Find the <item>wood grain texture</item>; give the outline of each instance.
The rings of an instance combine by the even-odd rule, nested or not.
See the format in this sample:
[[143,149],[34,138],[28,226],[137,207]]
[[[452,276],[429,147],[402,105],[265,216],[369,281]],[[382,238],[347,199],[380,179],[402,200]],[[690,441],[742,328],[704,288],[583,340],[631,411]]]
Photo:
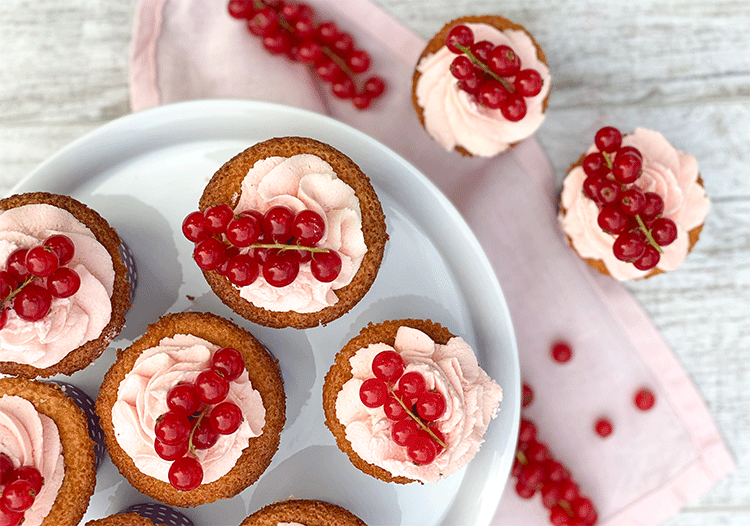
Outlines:
[[[661,131],[673,144],[697,156],[706,187],[713,204],[701,241],[680,270],[640,283],[627,285],[655,322],[702,393],[737,460],[738,470],[666,524],[670,526],[750,525],[750,336],[750,111],[750,9],[745,0],[654,0],[601,2],[596,0],[549,0],[542,2],[507,0],[373,0],[396,19],[426,39],[452,18],[472,14],[498,13],[529,28],[545,51],[554,77],[548,117],[537,136],[549,154],[559,181],[569,164],[588,146],[596,129],[606,123],[628,131],[640,125]],[[0,4],[0,195],[5,195],[15,183],[57,150],[106,122],[128,113],[127,66],[134,0],[3,0]]]

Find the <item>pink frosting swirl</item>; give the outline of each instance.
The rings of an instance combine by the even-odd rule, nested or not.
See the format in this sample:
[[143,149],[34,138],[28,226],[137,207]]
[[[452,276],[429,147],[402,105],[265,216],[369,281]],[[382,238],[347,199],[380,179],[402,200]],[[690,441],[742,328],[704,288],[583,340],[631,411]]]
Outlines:
[[105,247],[98,242],[91,231],[66,210],[45,204],[31,204],[0,212],[0,262],[5,262],[10,254],[18,248],[28,248],[40,244],[48,237],[55,234],[65,234],[75,243],[75,254],[68,266],[76,271],[82,279],[79,291],[69,298],[54,298],[48,315],[37,322],[27,322],[18,317],[12,309],[7,311],[8,319],[0,334],[0,360],[27,364],[40,368],[46,368],[58,362],[70,352],[85,343],[98,337],[111,318],[111,298],[113,290],[114,274],[112,259]]
[[478,104],[475,97],[458,88],[458,80],[450,73],[450,65],[457,55],[444,46],[436,52],[421,59],[416,69],[421,75],[417,82],[416,91],[417,103],[423,110],[425,128],[434,139],[448,151],[460,145],[474,156],[490,157],[507,150],[511,144],[521,141],[534,133],[544,121],[543,103],[549,92],[551,84],[549,67],[537,57],[537,48],[527,33],[521,30],[498,30],[489,24],[466,24],[474,33],[475,41],[487,40],[496,45],[504,44],[510,46],[520,58],[523,69],[533,68],[541,74],[543,81],[542,91],[534,97],[526,98],[527,114],[519,122],[511,122],[504,118],[499,109],[490,109]]
[[301,154],[290,157],[271,157],[257,161],[242,182],[240,198],[235,208],[236,213],[248,210],[256,210],[262,213],[273,206],[280,205],[286,206],[296,213],[304,209],[311,209],[323,217],[326,224],[326,233],[318,246],[337,251],[342,260],[342,269],[338,277],[330,283],[319,282],[312,275],[309,263],[301,264],[299,274],[293,283],[284,287],[273,287],[260,277],[251,285],[240,288],[240,296],[256,306],[275,311],[316,312],[339,301],[334,291],[350,283],[356,273],[367,250],[362,231],[361,211],[354,190],[338,177],[329,164],[317,156],[309,154]]
[[[502,388],[481,369],[471,348],[462,338],[454,337],[444,345],[437,344],[421,331],[407,327],[400,327],[393,347],[383,343],[375,343],[357,351],[350,360],[353,378],[345,383],[336,400],[336,416],[346,429],[346,437],[353,449],[361,458],[386,470],[395,476],[402,476],[424,482],[434,482],[457,471],[471,460],[478,451],[490,421],[496,416],[502,396]],[[405,372],[416,371],[424,376],[428,389],[436,389],[444,395],[446,400],[446,412],[435,422],[445,439],[446,447],[429,465],[416,465],[407,457],[406,448],[397,445],[391,437],[392,422],[386,416],[382,407],[371,409],[363,405],[359,397],[359,388],[365,380],[373,377],[371,365],[373,359],[379,352],[392,349],[400,353],[406,363]]]
[[24,514],[24,526],[39,526],[51,510],[64,478],[64,460],[62,454],[62,447],[57,426],[51,418],[38,412],[32,403],[22,397],[4,394],[0,399],[0,452],[8,455],[13,462],[14,467],[25,466],[35,466],[40,472],[44,481],[41,491],[36,497],[32,506]]
[[[167,392],[179,382],[192,382],[201,372],[210,368],[210,357],[220,347],[194,335],[179,334],[161,340],[158,346],[144,350],[136,361],[132,370],[125,376],[118,389],[117,399],[112,409],[112,419],[116,439],[121,448],[130,456],[140,471],[161,481],[168,482],[168,472],[171,462],[161,459],[154,450],[154,426],[157,418],[168,410],[166,403]],[[265,424],[265,410],[260,393],[252,387],[246,370],[240,377],[230,383],[230,390],[226,399],[238,405],[242,409],[243,421],[238,430],[230,435],[220,435],[216,444],[208,449],[194,451],[204,470],[203,483],[209,483],[220,478],[232,468],[248,444],[250,438],[260,435]]]
[[[702,185],[698,183],[699,170],[696,158],[675,148],[659,132],[638,128],[632,133],[624,137],[623,144],[637,147],[643,155],[643,173],[634,184],[643,190],[657,193],[665,200],[664,216],[673,220],[677,224],[678,234],[676,240],[668,246],[662,247],[663,253],[656,268],[666,272],[679,268],[689,252],[689,231],[703,223],[707,216],[710,204]],[[563,230],[569,237],[573,247],[581,257],[603,261],[609,273],[618,280],[642,279],[649,271],[640,271],[631,264],[615,259],[612,249],[615,237],[606,233],[598,226],[597,219],[599,210],[596,204],[583,194],[582,186],[586,176],[580,165],[570,171],[564,180],[561,195],[561,206],[566,210],[558,215]],[[586,153],[597,151],[593,145]]]

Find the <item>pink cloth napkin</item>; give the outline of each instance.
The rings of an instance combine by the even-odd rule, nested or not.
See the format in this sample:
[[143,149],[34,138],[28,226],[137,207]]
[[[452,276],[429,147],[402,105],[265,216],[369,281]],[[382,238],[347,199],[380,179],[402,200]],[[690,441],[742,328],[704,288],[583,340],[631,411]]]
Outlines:
[[[425,42],[367,0],[308,1],[320,18],[334,20],[373,56],[374,70],[388,81],[388,93],[364,113],[336,99],[301,65],[268,54],[241,23],[227,16],[225,0],[140,0],[137,6],[130,79],[132,109],[136,111],[161,104],[201,98],[237,98],[279,102],[323,113],[345,122],[378,139],[414,164],[451,198],[473,228],[494,267],[510,307],[518,344],[523,379],[535,389],[535,402],[523,412],[538,425],[540,438],[567,467],[598,509],[601,524],[609,526],[653,525],[664,521],[734,468],[734,463],[699,393],[644,311],[620,284],[591,270],[564,243],[556,221],[557,191],[551,167],[538,142],[532,137],[508,153],[490,160],[467,158],[443,151],[421,128],[412,108],[410,91],[413,68]],[[548,513],[538,498],[523,501],[515,493],[511,479],[492,523],[503,526],[549,524]],[[561,337],[573,344],[574,358],[564,365],[549,359],[549,343]],[[657,405],[649,412],[636,411],[631,400],[635,390],[644,384],[656,393]],[[616,429],[610,437],[601,440],[591,428],[599,415],[609,416]]]

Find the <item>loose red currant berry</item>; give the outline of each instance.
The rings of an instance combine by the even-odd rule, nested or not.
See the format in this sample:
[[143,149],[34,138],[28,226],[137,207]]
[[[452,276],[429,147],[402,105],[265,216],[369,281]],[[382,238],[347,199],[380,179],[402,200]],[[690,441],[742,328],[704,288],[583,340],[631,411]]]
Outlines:
[[361,386],[359,392],[360,399],[365,406],[369,408],[375,408],[383,405],[388,397],[388,388],[386,384],[383,380],[376,378],[371,378],[364,381]]
[[186,414],[173,411],[169,411],[157,418],[154,429],[155,436],[163,443],[169,445],[175,445],[188,440],[192,426]]
[[9,456],[5,453],[0,453],[0,485],[7,484],[14,472],[14,466],[12,461]]
[[396,421],[410,417],[406,411],[401,403],[396,397],[392,396],[388,396],[385,401],[383,405],[384,412],[387,418],[391,420]]
[[641,257],[644,253],[646,244],[644,235],[639,231],[634,232],[628,231],[619,235],[615,240],[613,247],[613,254],[619,260],[628,262],[633,261]]
[[637,408],[643,411],[650,410],[655,404],[655,395],[650,389],[646,388],[641,388],[635,393],[634,398],[634,402]]
[[[398,384],[398,390],[400,395],[405,401],[409,401],[418,399],[420,395],[426,391],[426,382],[421,373],[414,371],[404,373],[399,379]],[[407,402],[407,405],[411,406],[413,404]]]
[[639,270],[646,271],[653,269],[659,263],[661,255],[657,249],[650,244],[647,244],[645,248],[644,253],[639,259],[633,261],[633,265]]
[[20,248],[13,251],[8,257],[6,264],[6,270],[18,283],[23,282],[30,274],[25,262],[26,256],[28,249],[24,248]]
[[248,254],[237,254],[229,259],[226,266],[225,275],[234,286],[241,287],[248,286],[255,282],[260,274],[260,268],[256,260]]
[[214,233],[224,233],[227,227],[234,215],[233,209],[226,204],[218,204],[206,208],[203,213],[205,219],[206,219],[209,230]]
[[407,456],[415,463],[419,465],[427,465],[434,461],[437,454],[436,444],[428,434],[420,431],[417,434],[410,437],[406,444],[407,450]]
[[212,237],[201,241],[195,245],[193,252],[193,258],[200,269],[208,271],[216,269],[226,261],[227,257],[226,247],[217,239]]
[[47,277],[59,267],[59,259],[53,251],[42,246],[35,246],[27,251],[25,264],[31,275],[38,277]]
[[316,280],[325,283],[329,283],[335,280],[340,274],[342,267],[342,262],[341,258],[336,251],[330,250],[326,252],[316,252],[312,257],[310,269],[313,276]]
[[36,494],[30,481],[20,479],[8,483],[5,487],[0,498],[0,507],[8,511],[17,513],[26,511],[33,505]]
[[79,274],[71,268],[65,267],[61,267],[56,270],[47,278],[46,287],[53,297],[62,298],[66,298],[72,296],[80,289],[81,281]]
[[203,418],[194,430],[192,438],[192,445],[197,449],[202,450],[209,449],[215,445],[219,438],[219,434],[213,429],[208,418]]
[[608,437],[613,431],[613,426],[610,420],[606,418],[600,418],[596,420],[594,426],[595,430],[598,435],[604,438]]
[[189,451],[189,439],[176,444],[166,444],[159,439],[155,437],[154,446],[155,452],[161,459],[169,461],[174,461],[184,456]]
[[230,435],[238,430],[243,420],[242,410],[233,402],[226,401],[218,404],[212,409],[209,418],[211,426],[217,433],[224,435]]
[[533,391],[530,386],[529,387],[526,383],[522,384],[522,388],[521,403],[524,408],[529,406],[533,401],[534,396]]
[[616,180],[623,184],[630,184],[634,182],[640,177],[642,168],[642,160],[636,155],[631,152],[618,153],[613,161],[612,172]]
[[405,366],[403,358],[396,351],[389,350],[379,352],[373,359],[372,366],[372,370],[375,377],[380,379],[385,382],[393,383],[402,376]]
[[47,289],[33,283],[26,286],[18,292],[13,301],[13,307],[19,317],[24,320],[32,322],[40,320],[46,316],[50,309],[52,298],[51,294]]
[[554,360],[560,363],[564,363],[569,361],[572,357],[573,352],[570,344],[561,340],[553,342],[550,349],[550,354]]
[[624,232],[629,227],[630,216],[626,215],[620,208],[620,207],[614,204],[610,204],[602,207],[597,218],[597,223],[602,230],[613,235],[618,235]]
[[424,391],[419,397],[416,404],[416,410],[418,415],[424,420],[430,422],[438,419],[445,413],[446,407],[446,401],[444,397],[441,393],[434,391]]
[[230,388],[229,382],[215,371],[211,370],[207,370],[200,373],[195,381],[195,386],[200,400],[207,404],[215,404],[225,400]]
[[490,52],[488,66],[493,72],[502,77],[510,77],[516,75],[520,70],[521,65],[520,58],[513,49],[506,45],[498,45]]
[[420,429],[417,423],[412,418],[407,418],[396,421],[392,426],[391,433],[392,438],[397,445],[402,446],[406,446],[410,439],[414,436],[416,436]]
[[75,253],[75,244],[68,236],[61,234],[57,234],[51,236],[44,240],[43,246],[51,250],[57,256],[60,267],[61,266],[68,264],[72,259]]
[[468,26],[461,24],[455,26],[451,29],[446,37],[446,45],[450,51],[459,55],[464,51],[457,46],[468,48],[474,43],[474,36],[472,31]]
[[190,491],[197,488],[201,483],[203,479],[203,471],[199,461],[195,458],[190,456],[185,456],[173,462],[168,472],[168,478],[173,487],[181,491]]
[[639,188],[632,186],[621,193],[619,201],[620,207],[624,213],[630,216],[634,216],[642,210],[646,202],[646,198],[643,192]]
[[622,134],[616,127],[607,126],[599,129],[595,135],[595,143],[599,151],[610,153],[617,152],[621,145],[622,141]]
[[179,383],[171,388],[167,393],[166,398],[166,404],[171,411],[189,416],[194,414],[200,409],[202,404],[195,386],[191,383]]
[[33,491],[38,495],[41,490],[44,481],[39,469],[30,465],[20,466],[14,470],[10,478],[10,481],[17,480],[25,480],[31,483]]
[[211,368],[222,376],[228,381],[233,381],[239,377],[245,369],[245,364],[242,355],[235,348],[225,347],[216,351],[211,358]]
[[661,246],[666,246],[672,243],[676,239],[678,231],[677,232],[677,227],[674,221],[665,217],[660,217],[654,221],[651,227],[651,234],[655,242]]
[[524,97],[533,97],[537,95],[541,92],[543,85],[543,80],[540,73],[533,69],[523,69],[517,74],[513,84],[517,93]]
[[299,261],[290,251],[273,254],[269,254],[262,266],[263,277],[269,285],[276,287],[283,287],[292,283],[296,278],[299,272]]
[[314,211],[309,209],[305,209],[297,213],[294,217],[291,228],[292,235],[301,244],[307,246],[314,246],[321,241],[325,233],[325,221],[321,215]]
[[500,110],[503,116],[506,119],[512,122],[517,122],[521,120],[525,117],[527,110],[525,99],[516,93],[510,93],[501,103]]

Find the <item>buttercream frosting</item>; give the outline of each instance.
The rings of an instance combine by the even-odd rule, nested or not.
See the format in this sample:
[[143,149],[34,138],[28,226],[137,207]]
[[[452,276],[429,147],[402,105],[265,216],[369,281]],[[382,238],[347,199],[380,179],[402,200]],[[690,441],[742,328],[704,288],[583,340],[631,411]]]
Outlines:
[[359,203],[353,189],[338,177],[331,166],[324,160],[312,154],[302,154],[289,157],[271,157],[257,161],[243,180],[239,199],[235,207],[235,214],[252,209],[263,213],[273,206],[284,205],[296,213],[304,209],[311,209],[323,217],[326,224],[325,235],[317,246],[337,251],[342,261],[342,268],[338,277],[330,283],[323,283],[313,278],[309,263],[301,263],[299,273],[294,282],[284,287],[271,286],[260,276],[253,284],[239,288],[240,296],[256,306],[275,311],[316,312],[337,302],[335,291],[349,284],[356,273],[367,250],[362,229],[362,221]]
[[10,361],[45,368],[57,363],[71,351],[98,337],[111,318],[111,299],[115,274],[110,254],[89,229],[66,210],[48,204],[29,204],[0,212],[0,261],[3,269],[10,254],[18,248],[29,248],[40,244],[50,235],[63,234],[69,237],[75,245],[75,253],[72,260],[66,265],[78,273],[81,279],[80,289],[70,298],[53,298],[50,313],[39,321],[32,322],[21,320],[11,308],[6,311],[8,316],[6,324],[0,331],[0,361]]
[[39,526],[51,510],[64,478],[64,460],[62,454],[62,447],[57,426],[51,418],[37,411],[33,404],[24,398],[12,395],[3,395],[0,399],[0,453],[5,453],[13,462],[14,467],[27,466],[36,467],[42,475],[44,482],[31,507],[24,512],[24,526]]
[[549,67],[538,58],[536,45],[524,30],[499,30],[488,24],[468,23],[476,42],[486,40],[496,45],[504,44],[510,46],[520,58],[522,69],[534,69],[540,73],[543,83],[540,93],[533,97],[525,98],[527,113],[519,122],[511,122],[504,118],[499,109],[491,109],[479,104],[474,96],[458,88],[458,81],[450,71],[450,65],[457,55],[444,46],[437,51],[422,58],[415,69],[420,73],[415,92],[418,105],[423,109],[424,125],[430,135],[447,150],[452,150],[457,146],[461,146],[474,156],[490,157],[507,150],[511,145],[530,136],[539,128],[545,118],[543,104],[551,85]]
[[[643,157],[642,175],[633,183],[643,190],[657,193],[664,199],[665,205],[663,216],[673,220],[677,226],[677,238],[672,244],[662,247],[663,252],[656,268],[666,272],[678,268],[686,258],[689,251],[689,231],[704,223],[711,205],[703,187],[698,181],[699,172],[696,158],[673,147],[660,132],[637,127],[633,133],[624,136],[622,145],[638,147]],[[612,248],[616,237],[606,233],[597,224],[599,210],[595,202],[584,195],[582,188],[586,175],[581,166],[576,166],[565,177],[561,194],[561,208],[559,219],[563,230],[570,239],[572,246],[581,257],[602,261],[611,275],[618,280],[641,279],[651,271],[640,271],[629,263],[615,259]],[[597,151],[593,145],[586,153]]]
[[[445,345],[437,344],[421,331],[407,327],[399,327],[393,347],[383,343],[374,343],[357,351],[350,359],[353,377],[344,384],[336,399],[336,416],[345,427],[346,438],[357,455],[366,461],[387,470],[391,474],[425,482],[434,482],[457,471],[471,460],[478,451],[490,421],[496,416],[502,396],[502,388],[481,369],[470,346],[460,337],[451,338]],[[396,444],[391,437],[392,422],[386,416],[382,407],[368,409],[359,399],[359,388],[365,380],[373,377],[371,365],[375,355],[384,350],[396,350],[406,362],[405,372],[417,371],[425,378],[427,390],[436,389],[446,398],[446,412],[435,422],[447,446],[430,464],[416,465],[408,457],[405,448]]]
[[[168,482],[168,472],[171,462],[161,459],[154,450],[154,426],[157,418],[168,411],[166,396],[169,390],[179,382],[193,382],[200,372],[209,369],[211,356],[220,347],[197,336],[186,334],[179,334],[162,339],[157,346],[144,350],[118,388],[117,399],[112,408],[112,421],[116,439],[121,448],[129,455],[140,471],[161,481]],[[238,378],[230,383],[230,390],[226,399],[238,405],[242,411],[243,420],[238,430],[230,435],[220,435],[215,445],[208,449],[194,451],[204,471],[203,484],[213,482],[233,468],[252,437],[260,436],[265,423],[265,410],[260,393],[254,389],[245,370]]]

